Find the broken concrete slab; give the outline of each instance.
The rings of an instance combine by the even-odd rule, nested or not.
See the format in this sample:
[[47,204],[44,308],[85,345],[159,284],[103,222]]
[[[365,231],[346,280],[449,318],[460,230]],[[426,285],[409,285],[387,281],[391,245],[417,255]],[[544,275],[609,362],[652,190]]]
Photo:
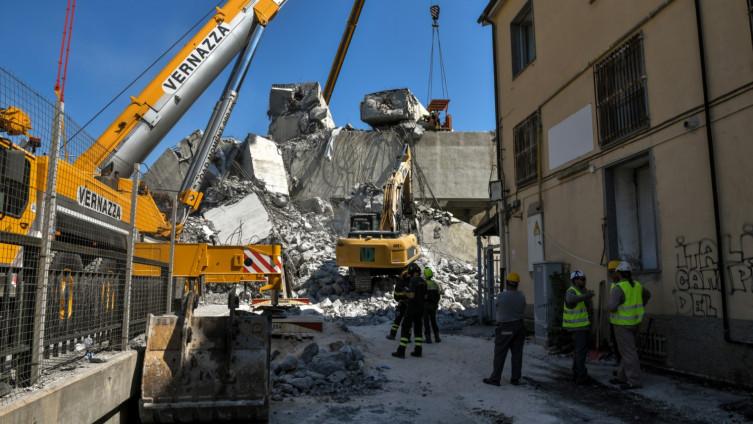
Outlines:
[[235,203],[217,207],[204,212],[204,217],[212,223],[218,235],[218,241],[224,245],[239,245],[256,243],[268,237],[273,229],[273,224],[264,206],[256,193],[250,193]]
[[154,191],[176,191],[179,189],[183,179],[189,169],[192,157],[197,150],[202,134],[201,130],[197,130],[177,143],[173,148],[166,149],[163,153],[150,167],[148,171],[144,176],[143,181]]
[[421,244],[422,248],[431,252],[436,257],[454,258],[469,263],[474,263],[476,259],[477,240],[473,233],[476,227],[461,221],[454,222],[448,225],[439,222],[435,220],[425,222],[421,226]]
[[330,130],[334,128],[335,124],[328,106],[323,97],[318,83],[288,84],[274,84],[271,90],[270,95],[268,115],[270,119],[269,134],[270,138],[279,143],[321,130]]
[[395,125],[405,122],[411,122],[416,123],[429,114],[425,108],[409,89],[405,88],[378,92],[366,95],[360,106],[361,116],[362,121],[376,128],[381,127]]
[[332,160],[322,160],[329,143],[329,139],[320,139],[317,143],[292,146],[283,145],[290,175],[298,182],[292,194],[298,199],[320,197],[326,200],[341,200],[348,196],[355,185],[364,182],[370,182],[381,187],[389,176],[393,168],[397,155],[401,152],[403,141],[397,133],[392,131],[376,132],[352,131],[341,131],[334,141],[331,151]]
[[[320,139],[315,142],[281,146],[291,176],[298,182],[292,196],[300,199],[319,197],[330,201],[346,199],[356,184],[369,182],[381,188],[392,170],[406,140],[404,134],[396,130],[374,131],[353,131],[343,130],[332,140]],[[416,167],[416,174],[424,175],[426,184],[422,193],[419,183],[415,194],[416,200],[431,200],[435,198],[443,205],[455,203],[472,211],[485,209],[488,204],[488,181],[493,172],[495,150],[492,135],[487,132],[426,132],[419,140],[412,144]],[[331,152],[331,160],[322,160],[326,152]]]
[[272,141],[254,134],[249,134],[241,149],[240,162],[241,168],[246,178],[253,178],[264,184],[265,189],[271,193],[287,196],[289,195],[289,190],[286,171],[282,156],[276,143]]
[[[180,189],[182,183],[189,169],[194,156],[198,151],[203,131],[197,130],[177,143],[174,147],[166,149],[164,153],[151,165],[143,180],[154,193],[173,193]],[[224,176],[235,160],[239,150],[239,144],[235,139],[223,137],[220,141],[210,162],[202,187],[206,186],[220,176]]]

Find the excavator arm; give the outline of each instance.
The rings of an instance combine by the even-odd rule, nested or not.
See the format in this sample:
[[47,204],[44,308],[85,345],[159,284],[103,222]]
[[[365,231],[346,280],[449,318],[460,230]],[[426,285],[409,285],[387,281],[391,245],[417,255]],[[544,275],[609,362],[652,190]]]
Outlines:
[[396,232],[400,231],[400,221],[401,215],[409,216],[413,214],[413,196],[411,183],[412,175],[412,156],[410,147],[406,143],[401,154],[398,158],[398,162],[396,167],[387,181],[384,188],[384,204],[381,217],[380,226],[380,231],[385,231]]

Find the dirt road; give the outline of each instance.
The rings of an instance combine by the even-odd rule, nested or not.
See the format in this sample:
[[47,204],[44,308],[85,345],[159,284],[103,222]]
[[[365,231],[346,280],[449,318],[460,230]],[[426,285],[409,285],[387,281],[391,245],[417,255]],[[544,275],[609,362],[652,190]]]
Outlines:
[[[608,383],[612,367],[607,365],[589,364],[589,370],[599,383],[585,388],[577,388],[570,383],[569,359],[548,356],[540,346],[526,344],[523,373],[525,385],[517,387],[507,384],[497,387],[482,384],[481,379],[489,375],[492,357],[491,327],[474,327],[471,331],[474,335],[446,335],[440,344],[426,345],[423,358],[396,359],[389,355],[396,348],[396,342],[386,340],[387,325],[351,328],[366,356],[367,365],[383,367],[389,380],[383,391],[368,396],[356,397],[345,403],[338,403],[327,399],[301,398],[273,403],[271,419],[273,423],[291,424],[332,422],[355,423],[569,423],[588,422],[611,423],[647,423],[672,422],[695,423],[746,422],[744,417],[724,410],[724,405],[747,401],[744,393],[716,389],[697,385],[683,379],[647,374],[645,380],[645,388],[634,392],[623,392]],[[509,363],[502,379],[509,378]]]

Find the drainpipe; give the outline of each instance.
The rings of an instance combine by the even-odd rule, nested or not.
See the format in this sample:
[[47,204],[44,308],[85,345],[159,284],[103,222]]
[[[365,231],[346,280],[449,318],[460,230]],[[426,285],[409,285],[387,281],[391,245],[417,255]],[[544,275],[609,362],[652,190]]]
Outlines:
[[498,78],[498,69],[499,71],[497,48],[497,25],[490,20],[486,19],[483,23],[491,25],[492,29],[493,80],[494,93],[496,153],[497,167],[497,178],[501,182],[502,198],[497,205],[497,211],[500,251],[500,268],[498,274],[502,280],[506,273],[508,253],[508,245],[506,242],[506,214],[505,210],[506,200],[506,193],[503,169],[502,150],[502,130],[499,101],[499,90],[500,86]]
[[695,13],[698,39],[703,95],[703,102],[708,154],[713,202],[717,263],[719,264],[718,271],[721,291],[723,332],[724,340],[729,343],[753,346],[753,343],[733,339],[731,335],[728,311],[726,277],[726,263],[723,251],[721,217],[715,157],[715,151],[710,110],[710,103],[708,91],[708,80],[701,6],[699,0],[695,0]]

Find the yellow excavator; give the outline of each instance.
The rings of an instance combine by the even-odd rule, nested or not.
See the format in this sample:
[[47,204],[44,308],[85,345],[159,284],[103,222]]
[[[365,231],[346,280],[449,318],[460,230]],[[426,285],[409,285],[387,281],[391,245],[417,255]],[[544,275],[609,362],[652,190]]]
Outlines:
[[352,215],[348,237],[338,239],[336,249],[336,261],[338,266],[348,267],[351,279],[357,292],[372,292],[374,278],[380,276],[395,276],[411,263],[418,259],[421,253],[417,238],[410,232],[415,230],[415,211],[412,186],[412,159],[410,146],[405,144],[394,169],[384,187],[384,203],[381,213],[361,213]]

